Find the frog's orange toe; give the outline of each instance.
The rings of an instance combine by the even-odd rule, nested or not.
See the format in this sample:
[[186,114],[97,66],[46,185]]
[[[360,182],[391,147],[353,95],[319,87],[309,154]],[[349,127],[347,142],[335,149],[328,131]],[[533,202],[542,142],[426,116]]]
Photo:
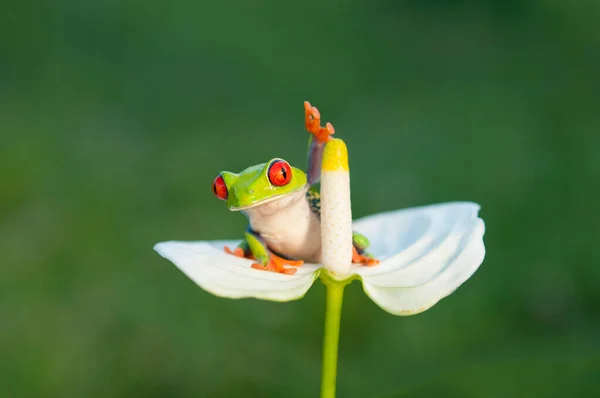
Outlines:
[[224,250],[226,253],[234,255],[238,257],[245,257],[245,254],[243,249],[239,247],[237,247],[232,251],[227,245],[226,247],[225,245]]
[[308,101],[304,101],[305,115],[305,129],[313,135],[317,135],[320,129],[320,114],[317,108],[312,106]]
[[295,266],[300,266],[305,262],[301,261],[289,260],[278,256],[272,253],[271,252],[270,258],[268,263],[264,265],[257,263],[252,264],[252,268],[260,270],[273,272],[280,273],[288,275],[292,275],[296,273],[296,268],[285,268],[284,265]]
[[267,271],[278,273],[285,273],[286,270],[281,264],[271,261],[270,262],[264,265],[257,263],[253,263],[251,267],[258,270]]
[[292,275],[296,273],[297,269],[295,268],[287,268],[281,273],[288,275]]
[[329,123],[326,124],[326,127],[321,127],[320,123],[321,119],[320,113],[317,108],[313,106],[307,101],[304,102],[305,116],[305,127],[307,131],[314,135],[316,140],[323,143],[328,141],[330,137],[334,132],[333,126]]
[[271,253],[271,261],[276,261],[276,262],[281,264],[282,265],[296,266],[296,267],[300,266],[304,264],[304,261],[300,260],[292,260],[283,258],[273,253]]
[[319,128],[319,132],[315,135],[318,141],[323,142],[327,142],[335,132],[335,130],[332,124],[328,122],[325,128],[321,127]]
[[377,260],[371,257],[363,255],[358,252],[355,247],[353,247],[352,260],[353,263],[359,263],[363,265],[370,266],[376,265],[379,264],[379,260]]

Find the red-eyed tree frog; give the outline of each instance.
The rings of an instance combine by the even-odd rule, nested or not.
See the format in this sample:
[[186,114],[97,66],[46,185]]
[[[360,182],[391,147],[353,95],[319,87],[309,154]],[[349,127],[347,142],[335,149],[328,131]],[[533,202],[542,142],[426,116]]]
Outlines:
[[[334,127],[329,122],[322,128],[319,110],[305,101],[305,128],[310,133],[308,157],[308,172],[304,173],[301,169],[292,166],[282,158],[276,158],[264,163],[252,166],[238,173],[223,171],[213,181],[213,191],[216,197],[226,202],[230,211],[240,211],[246,215],[249,221],[249,226],[240,244],[233,250],[225,246],[225,252],[238,256],[253,259],[258,262],[253,264],[251,268],[287,274],[295,274],[296,268],[285,268],[284,265],[299,266],[304,262],[321,263],[320,194],[314,186],[320,181],[322,157],[325,145],[334,133]],[[364,236],[354,231],[352,262],[367,265],[374,265],[379,262],[365,251],[369,246],[369,240]]]

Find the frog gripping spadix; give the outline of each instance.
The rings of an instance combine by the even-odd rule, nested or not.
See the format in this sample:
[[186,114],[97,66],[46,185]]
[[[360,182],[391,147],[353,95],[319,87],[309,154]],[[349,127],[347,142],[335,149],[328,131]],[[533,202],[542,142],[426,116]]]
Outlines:
[[330,271],[336,277],[341,277],[348,274],[352,261],[352,221],[350,191],[350,181],[347,149],[343,139],[331,139],[326,143],[323,154],[321,173],[321,223],[322,261],[324,268]]

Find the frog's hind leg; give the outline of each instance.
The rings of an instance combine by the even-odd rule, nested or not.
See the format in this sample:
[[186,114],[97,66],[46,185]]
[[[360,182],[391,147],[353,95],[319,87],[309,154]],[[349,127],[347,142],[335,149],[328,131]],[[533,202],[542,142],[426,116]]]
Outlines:
[[352,263],[358,263],[369,266],[375,265],[379,263],[379,260],[376,259],[369,253],[365,250],[370,246],[369,240],[363,235],[357,232],[353,232],[353,248]]
[[252,268],[267,271],[291,275],[296,273],[296,268],[285,268],[284,265],[295,266],[299,266],[303,264],[303,261],[288,260],[277,255],[270,251],[265,243],[258,234],[251,230],[247,230],[245,234],[245,240],[247,243],[249,251],[253,258],[258,262],[252,264]]

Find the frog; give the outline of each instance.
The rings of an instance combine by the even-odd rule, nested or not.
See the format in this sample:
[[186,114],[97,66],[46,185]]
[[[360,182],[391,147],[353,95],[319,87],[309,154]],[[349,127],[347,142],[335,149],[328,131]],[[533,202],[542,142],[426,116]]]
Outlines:
[[[219,199],[225,202],[229,210],[243,213],[247,217],[249,224],[240,243],[233,249],[225,245],[224,251],[228,254],[257,261],[250,266],[255,269],[290,275],[296,273],[296,268],[304,263],[321,263],[320,193],[317,185],[320,180],[323,149],[335,131],[331,122],[321,127],[321,116],[317,108],[304,101],[304,120],[305,128],[310,134],[308,148],[308,165],[307,172],[291,165],[282,158],[274,158],[266,162],[251,166],[237,173],[222,170],[213,181],[213,193]],[[357,232],[352,233],[352,262],[367,266],[377,265],[379,261],[366,251],[370,245],[368,238]]]

